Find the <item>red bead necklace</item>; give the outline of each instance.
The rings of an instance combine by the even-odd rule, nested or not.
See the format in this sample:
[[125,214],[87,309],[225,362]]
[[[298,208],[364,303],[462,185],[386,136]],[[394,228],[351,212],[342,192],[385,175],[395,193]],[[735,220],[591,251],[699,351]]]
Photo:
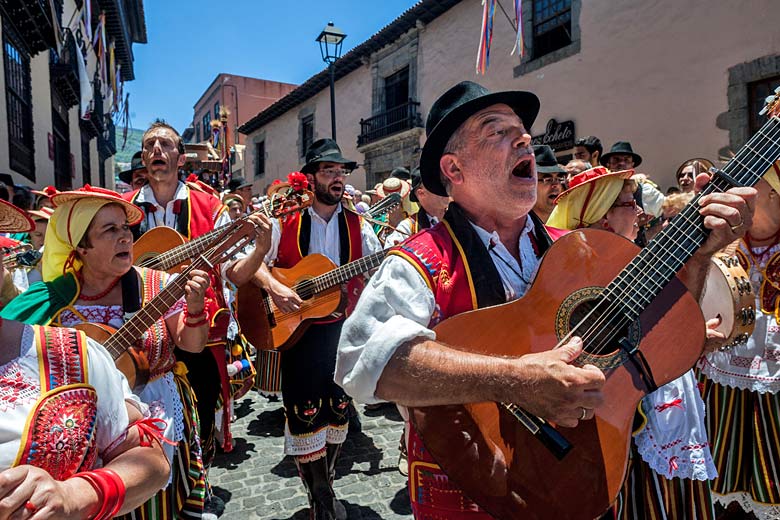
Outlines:
[[[90,296],[85,295],[81,292],[78,299],[85,301],[96,301],[101,299],[111,292],[118,283],[122,277],[117,277],[104,291],[96,295]],[[83,280],[80,276],[80,281],[84,281]]]

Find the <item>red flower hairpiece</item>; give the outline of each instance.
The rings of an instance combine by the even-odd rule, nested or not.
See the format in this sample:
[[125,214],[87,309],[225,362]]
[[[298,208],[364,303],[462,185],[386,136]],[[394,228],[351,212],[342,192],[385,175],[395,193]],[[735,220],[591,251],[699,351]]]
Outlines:
[[193,173],[186,178],[186,182],[191,182],[193,183],[198,181],[199,179],[197,175]]
[[307,189],[308,185],[308,180],[306,175],[300,172],[291,172],[288,176],[288,183],[294,191],[301,191]]

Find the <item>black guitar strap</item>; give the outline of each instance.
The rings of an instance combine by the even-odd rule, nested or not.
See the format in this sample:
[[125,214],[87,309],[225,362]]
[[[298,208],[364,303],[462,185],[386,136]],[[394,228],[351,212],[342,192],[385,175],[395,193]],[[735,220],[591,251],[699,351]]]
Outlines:
[[122,294],[124,318],[126,321],[136,312],[141,308],[139,287],[139,279],[135,268],[131,268],[128,272],[123,275],[121,279]]

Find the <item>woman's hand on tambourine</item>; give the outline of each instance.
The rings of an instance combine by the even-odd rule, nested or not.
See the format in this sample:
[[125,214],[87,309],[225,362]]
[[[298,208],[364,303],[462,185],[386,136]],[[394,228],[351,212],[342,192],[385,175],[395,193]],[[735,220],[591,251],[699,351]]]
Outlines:
[[80,478],[57,481],[45,470],[30,465],[22,465],[0,472],[0,520],[13,519],[31,519],[35,520],[54,519],[84,518],[96,507],[97,497],[89,483]]
[[717,330],[722,321],[720,317],[712,318],[706,321],[706,338],[704,348],[704,354],[718,350],[725,344],[727,338],[725,334]]
[[195,315],[199,314],[205,308],[205,302],[204,302],[206,290],[210,285],[210,281],[207,273],[201,270],[194,269],[190,272],[189,279],[186,283],[185,288],[185,299],[189,313]]

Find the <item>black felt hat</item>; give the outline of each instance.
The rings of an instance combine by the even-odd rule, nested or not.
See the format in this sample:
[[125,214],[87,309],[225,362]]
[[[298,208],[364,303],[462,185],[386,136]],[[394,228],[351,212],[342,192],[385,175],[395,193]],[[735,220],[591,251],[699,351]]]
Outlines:
[[341,164],[348,170],[355,170],[357,163],[343,157],[340,149],[335,140],[325,138],[316,141],[312,143],[306,153],[306,163],[301,169],[302,173],[314,174],[317,170],[317,164],[323,162],[331,162]]
[[144,170],[146,169],[142,161],[142,152],[138,150],[133,156],[131,160],[130,169],[119,172],[118,176],[121,181],[131,186],[132,186],[132,179],[134,171]]
[[390,176],[393,177],[399,178],[399,179],[408,181],[412,178],[409,170],[403,167],[395,167],[391,172]]
[[640,165],[642,161],[642,157],[634,152],[629,141],[619,141],[614,143],[609,152],[602,155],[599,160],[601,165],[606,166],[609,159],[612,155],[632,155],[634,162],[633,167],[636,167]]
[[525,128],[529,131],[538,113],[540,104],[536,95],[530,92],[518,91],[491,92],[479,84],[469,81],[464,81],[451,88],[435,101],[430,110],[426,124],[427,139],[422,151],[420,162],[422,181],[426,189],[437,195],[447,196],[446,190],[440,179],[439,161],[449,139],[456,130],[473,114],[494,104],[506,104],[520,117]]
[[547,145],[533,145],[536,167],[536,171],[539,173],[566,173],[564,167],[559,164],[552,148]]

